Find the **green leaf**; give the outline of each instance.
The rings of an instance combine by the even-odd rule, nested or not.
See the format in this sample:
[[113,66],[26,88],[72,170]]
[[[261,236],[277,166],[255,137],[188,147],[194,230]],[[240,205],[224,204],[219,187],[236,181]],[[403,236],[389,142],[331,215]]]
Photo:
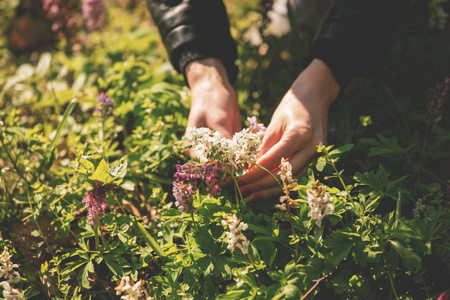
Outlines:
[[340,262],[346,258],[348,254],[355,244],[357,239],[361,237],[358,234],[350,232],[335,232],[337,233],[332,233],[330,238],[325,239],[324,242],[325,247],[331,250],[328,254],[326,258],[332,265],[337,266]]
[[85,264],[88,263],[88,260],[78,260],[76,261],[70,262],[66,265],[68,265],[62,272],[63,275],[65,275],[69,274],[75,270],[79,268]]
[[348,144],[344,145],[331,151],[328,153],[331,159],[334,159],[340,156],[341,154],[346,152],[352,149],[354,145],[352,144]]
[[120,265],[116,263],[114,259],[113,259],[109,256],[103,257],[106,264],[113,274],[119,277],[122,277],[123,273],[123,266]]
[[78,280],[81,281],[82,287],[89,289],[91,288],[90,283],[89,279],[88,281],[89,275],[89,273],[94,273],[94,265],[92,261],[89,261],[83,268],[78,275]]
[[419,268],[421,264],[421,260],[420,256],[415,253],[410,249],[405,247],[398,241],[393,240],[389,240],[389,241],[399,255],[404,266],[409,270],[415,270]]
[[137,224],[138,228],[141,232],[143,234],[144,238],[151,247],[163,262],[167,262],[169,260],[164,252],[164,251],[159,245],[156,241],[148,232],[141,223],[138,222]]
[[113,178],[110,176],[107,162],[103,159],[102,159],[96,169],[92,176],[89,177],[90,180],[97,181],[101,182],[102,184],[106,184],[112,181]]
[[127,164],[128,166],[127,159],[126,161],[123,157],[120,161],[120,163],[115,165],[111,166],[109,170],[109,174],[113,177],[112,181],[122,180],[126,174],[127,172]]
[[319,172],[322,172],[324,168],[326,165],[326,159],[323,157],[319,157],[317,161],[316,168]]
[[286,264],[284,271],[285,276],[288,276],[295,272],[296,268],[296,265],[294,260],[291,260],[290,262]]

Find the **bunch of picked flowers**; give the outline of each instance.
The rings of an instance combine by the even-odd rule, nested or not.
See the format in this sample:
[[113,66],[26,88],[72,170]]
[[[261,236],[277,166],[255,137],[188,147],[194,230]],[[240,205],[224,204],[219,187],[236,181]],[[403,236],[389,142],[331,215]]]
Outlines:
[[249,167],[254,164],[264,136],[265,128],[263,124],[257,122],[256,117],[247,118],[250,126],[235,134],[231,140],[223,137],[219,131],[206,128],[187,128],[187,135],[183,138],[186,142],[190,143],[192,148],[198,150],[207,161],[205,163],[193,162],[189,162],[185,164],[176,166],[177,172],[173,175],[176,179],[173,183],[173,194],[176,200],[175,204],[182,213],[194,211],[192,203],[198,188],[199,181],[204,181],[213,186],[212,192],[215,196],[220,189],[220,184],[223,178],[228,174],[234,177],[239,169],[242,173]]
[[235,133],[232,139],[224,138],[218,131],[207,128],[188,128],[185,140],[191,144],[193,148],[201,152],[202,155],[209,160],[217,160],[229,170],[234,171],[250,167],[254,163],[264,136],[265,128],[262,124],[258,124],[255,117],[248,118],[250,123],[249,127],[239,132]]

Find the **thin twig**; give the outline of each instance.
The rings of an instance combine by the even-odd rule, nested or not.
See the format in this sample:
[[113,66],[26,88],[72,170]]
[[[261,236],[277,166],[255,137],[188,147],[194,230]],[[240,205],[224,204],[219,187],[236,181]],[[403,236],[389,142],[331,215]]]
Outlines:
[[328,274],[323,277],[316,280],[313,280],[313,282],[316,282],[313,287],[310,288],[306,294],[304,294],[304,296],[300,299],[303,300],[307,298],[305,297],[308,297],[320,283],[322,281],[332,275],[333,274],[332,272]]

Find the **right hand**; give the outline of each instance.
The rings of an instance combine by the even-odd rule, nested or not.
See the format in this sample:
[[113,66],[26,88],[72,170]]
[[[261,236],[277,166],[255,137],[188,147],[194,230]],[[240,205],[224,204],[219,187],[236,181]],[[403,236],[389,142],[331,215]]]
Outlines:
[[[185,70],[186,77],[191,90],[191,107],[187,127],[206,127],[212,130],[219,130],[225,138],[231,139],[234,133],[238,132],[242,129],[240,115],[236,93],[229,81],[226,69],[220,59],[216,58],[207,58],[196,60],[188,64]],[[202,160],[206,159],[200,156],[198,152],[192,149],[185,151],[189,156],[193,157],[197,156]]]

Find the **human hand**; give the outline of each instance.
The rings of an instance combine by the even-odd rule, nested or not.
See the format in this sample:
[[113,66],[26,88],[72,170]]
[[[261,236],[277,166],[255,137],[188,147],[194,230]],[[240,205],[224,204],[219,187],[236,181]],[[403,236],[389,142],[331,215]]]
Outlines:
[[[230,83],[228,77],[226,70],[220,59],[214,58],[207,58],[194,61],[188,64],[185,71],[187,80],[191,90],[191,107],[187,127],[206,127],[215,130],[219,130],[223,136],[230,139],[234,133],[241,130],[241,126],[240,113],[238,105],[236,93]],[[185,152],[192,157],[196,156],[204,160],[196,149],[190,149]]]
[[[272,172],[277,178],[282,157],[288,159],[292,166],[292,175],[297,178],[306,174],[310,162],[317,152],[317,146],[321,141],[324,145],[326,140],[328,109],[339,93],[339,85],[327,65],[319,59],[314,59],[311,63],[297,78],[276,109],[267,128],[258,159],[256,163]],[[270,174],[256,166],[252,166],[239,180],[242,195],[253,195],[253,201],[273,197],[281,194],[282,190]]]

